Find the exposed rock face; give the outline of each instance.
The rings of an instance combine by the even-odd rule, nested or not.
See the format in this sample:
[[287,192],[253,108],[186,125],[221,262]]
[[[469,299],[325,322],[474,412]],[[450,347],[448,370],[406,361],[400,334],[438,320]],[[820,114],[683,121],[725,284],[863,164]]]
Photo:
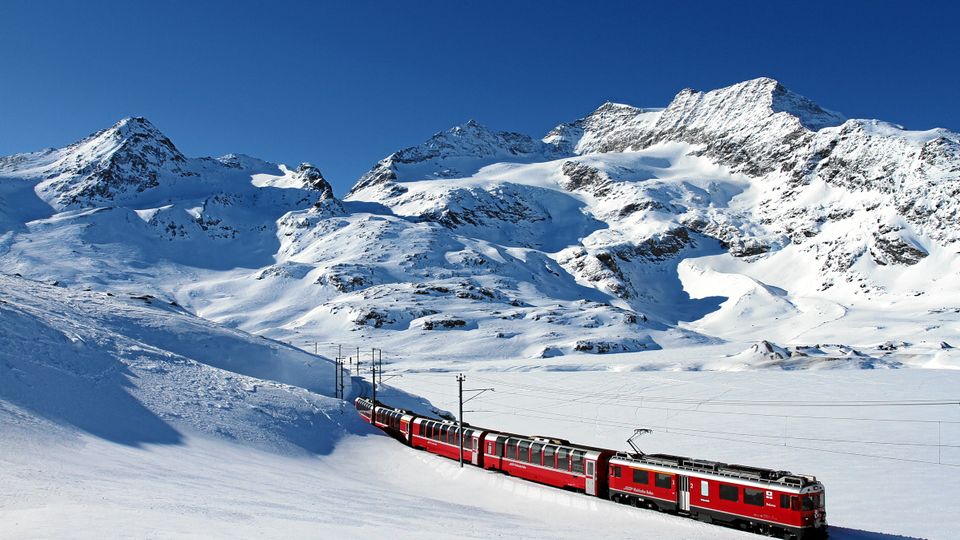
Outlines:
[[662,109],[642,109],[622,104],[608,102],[586,117],[570,123],[558,125],[544,137],[543,141],[554,146],[562,153],[573,154],[598,153],[633,149],[639,139],[648,133],[659,117]]
[[319,169],[311,164],[306,162],[300,164],[296,170],[295,174],[297,179],[301,181],[306,186],[316,191],[320,192],[320,199],[335,199],[333,189],[323,176]]
[[873,238],[873,245],[870,251],[872,258],[880,265],[898,264],[907,265],[915,265],[928,255],[925,250],[900,236],[898,228],[883,226],[878,229]]
[[601,171],[595,168],[585,164],[571,161],[566,161],[561,168],[565,178],[560,181],[560,186],[569,191],[583,190],[597,196],[603,196],[609,194],[609,178]]

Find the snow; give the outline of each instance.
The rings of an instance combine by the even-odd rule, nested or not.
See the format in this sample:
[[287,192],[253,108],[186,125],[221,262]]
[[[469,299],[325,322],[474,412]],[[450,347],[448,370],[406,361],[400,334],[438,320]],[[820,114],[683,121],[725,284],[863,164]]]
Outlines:
[[619,506],[494,475],[405,449],[384,436],[353,437],[323,459],[280,456],[204,439],[192,439],[182,446],[133,450],[86,439],[68,447],[38,449],[2,443],[5,451],[0,476],[11,499],[0,499],[5,536],[97,538],[120,535],[189,538],[235,538],[238,532],[263,538],[380,538],[495,538],[507,535],[528,538],[602,538],[595,533],[598,522],[612,537],[637,528],[666,535],[679,530],[690,539],[742,538],[746,535],[666,516],[627,512]]

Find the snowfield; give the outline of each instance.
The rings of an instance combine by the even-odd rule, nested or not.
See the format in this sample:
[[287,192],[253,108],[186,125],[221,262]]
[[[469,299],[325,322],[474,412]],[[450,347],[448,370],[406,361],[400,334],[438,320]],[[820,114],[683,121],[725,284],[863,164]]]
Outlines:
[[[4,488],[0,504],[4,537],[233,537],[237,535],[276,538],[338,537],[467,538],[504,537],[541,538],[756,538],[755,535],[601,501],[466,467],[462,471],[455,462],[410,449],[358,422],[351,406],[330,410],[330,418],[350,429],[329,455],[316,456],[279,447],[271,450],[222,437],[190,434],[174,444],[153,443],[135,447],[11,417],[5,407],[0,473]],[[826,485],[832,539],[952,538],[959,524],[951,502],[960,492],[956,471],[960,461],[960,414],[956,407],[842,407],[710,405],[709,400],[787,400],[844,401],[952,396],[958,383],[956,372],[928,370],[856,371],[834,372],[673,372],[467,372],[470,385],[496,387],[496,391],[471,402],[470,423],[524,432],[553,435],[623,449],[634,427],[652,427],[655,432],[640,441],[647,452],[668,452],[816,474]],[[443,408],[456,410],[454,373],[404,373],[403,389],[427,395]],[[402,402],[408,398],[386,389],[384,400]],[[230,420],[237,432],[249,428],[249,419]],[[937,423],[942,418],[939,453]]]

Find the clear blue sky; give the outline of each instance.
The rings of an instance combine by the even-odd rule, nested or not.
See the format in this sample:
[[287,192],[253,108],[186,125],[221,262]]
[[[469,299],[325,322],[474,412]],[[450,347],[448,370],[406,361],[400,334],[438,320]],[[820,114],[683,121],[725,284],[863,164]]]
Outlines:
[[541,135],[557,123],[581,117],[607,99],[642,106],[665,106],[681,88],[711,89],[758,76],[773,76],[790,88],[848,116],[880,118],[921,130],[937,126],[960,129],[960,9],[947,2],[662,2],[382,1],[121,1],[59,2],[4,0],[0,4],[0,155],[66,144],[126,116],[146,115],[190,157],[238,152],[287,163],[314,161],[342,194],[359,175],[391,151],[420,142],[433,133],[472,118],[494,128]]

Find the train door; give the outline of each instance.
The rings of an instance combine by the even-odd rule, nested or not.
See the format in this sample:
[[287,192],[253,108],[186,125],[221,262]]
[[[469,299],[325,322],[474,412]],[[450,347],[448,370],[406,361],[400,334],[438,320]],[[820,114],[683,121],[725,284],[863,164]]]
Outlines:
[[479,457],[482,451],[481,442],[478,434],[473,434],[472,439],[472,456],[471,461],[473,465],[479,465]]
[[587,459],[585,463],[586,481],[585,490],[588,495],[597,495],[596,476],[596,465],[595,461]]
[[690,510],[690,480],[688,476],[678,475],[678,487],[677,491],[678,495],[678,510],[686,512]]

